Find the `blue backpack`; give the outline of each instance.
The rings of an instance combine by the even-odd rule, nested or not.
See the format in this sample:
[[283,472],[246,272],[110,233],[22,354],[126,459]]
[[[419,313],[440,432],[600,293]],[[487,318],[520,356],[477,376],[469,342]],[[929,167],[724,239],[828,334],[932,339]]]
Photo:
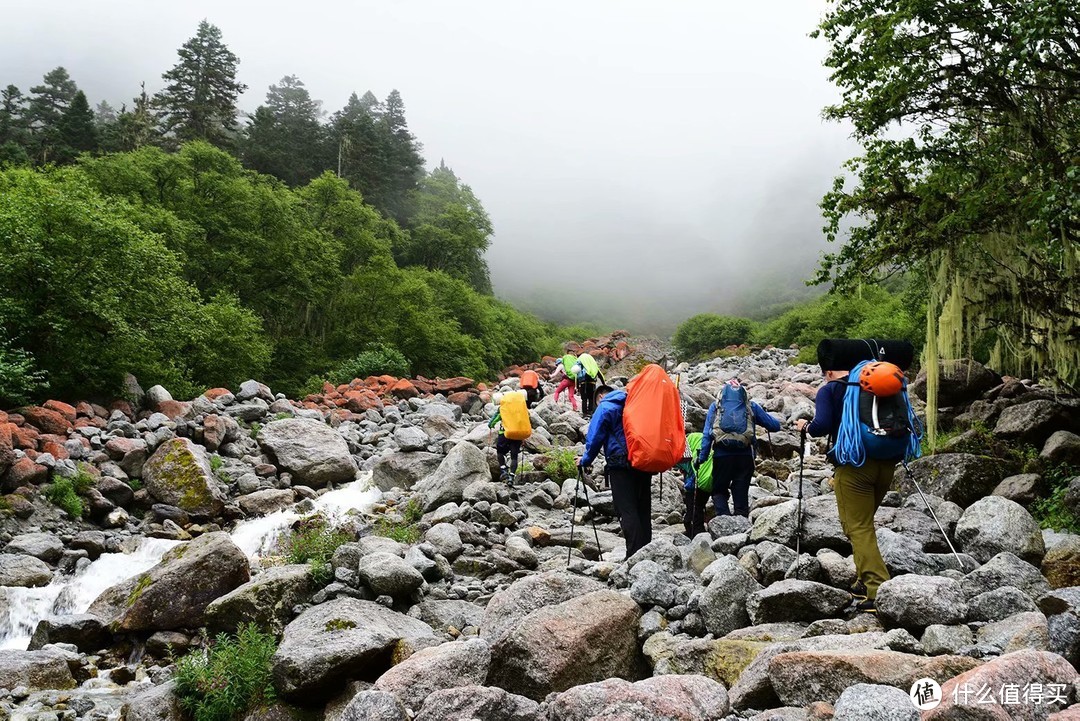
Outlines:
[[714,442],[720,442],[723,447],[742,449],[750,447],[756,438],[753,416],[748,396],[743,386],[725,383],[717,401],[717,407],[712,432]]

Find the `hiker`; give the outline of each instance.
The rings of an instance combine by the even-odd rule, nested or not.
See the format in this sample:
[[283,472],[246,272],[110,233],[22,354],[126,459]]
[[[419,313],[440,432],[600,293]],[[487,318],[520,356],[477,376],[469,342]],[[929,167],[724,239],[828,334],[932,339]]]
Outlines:
[[[843,529],[853,548],[857,579],[850,589],[858,611],[875,613],[877,588],[890,577],[877,542],[874,517],[892,483],[896,464],[905,458],[902,450],[892,458],[874,458],[872,449],[867,448],[861,464],[837,457],[837,442],[845,423],[844,408],[849,388],[860,386],[849,382],[850,371],[843,369],[825,369],[824,374],[826,383],[817,391],[813,421],[796,420],[795,429],[815,437],[827,436],[829,444],[827,458],[835,466],[834,487],[839,518]],[[879,363],[874,365],[887,366],[892,364]],[[867,380],[861,379],[865,388]]]
[[706,531],[705,520],[706,507],[712,486],[712,458],[710,453],[704,464],[699,465],[696,461],[703,439],[703,433],[692,433],[687,436],[687,443],[690,453],[689,457],[683,459],[675,466],[684,473],[685,479],[683,491],[685,506],[683,518],[685,536],[692,539],[697,535]]
[[595,359],[588,353],[582,353],[577,359],[575,379],[577,388],[581,394],[582,401],[581,405],[583,417],[590,418],[596,407],[594,400],[597,382],[604,385],[605,379]]
[[571,354],[567,354],[563,358],[556,362],[556,368],[550,379],[553,382],[559,381],[554,396],[554,400],[557,405],[560,396],[563,391],[567,389],[571,406],[575,412],[578,410],[577,400],[575,395],[576,385],[576,377],[574,367],[577,362],[576,357]]
[[[503,421],[504,402],[510,395],[515,394],[521,398],[520,406],[524,406],[524,393],[517,391],[512,391],[505,394],[495,394],[492,399],[496,406],[496,412],[487,425],[492,430],[496,425],[500,426],[495,446],[499,463],[500,479],[512,487],[515,482],[523,440],[508,438],[506,425]],[[507,458],[508,454],[510,461],[509,469],[507,465]],[[526,410],[525,416],[527,420],[528,415]]]
[[652,540],[651,511],[651,474],[630,467],[625,434],[623,428],[623,411],[627,393],[623,390],[613,390],[606,386],[599,386],[594,397],[596,408],[590,423],[583,456],[579,460],[578,465],[588,471],[602,449],[605,457],[605,475],[612,490],[613,501],[618,514],[626,545],[626,559]]
[[526,402],[527,408],[532,409],[545,397],[545,393],[541,385],[538,373],[534,370],[529,369],[522,372],[519,379],[520,387],[526,392]]
[[[755,468],[756,424],[771,432],[781,430],[780,422],[755,402],[750,401],[745,389],[736,378],[725,383],[716,401],[710,405],[705,421],[702,443],[697,459],[698,465],[704,464],[711,450],[712,456],[712,498],[717,515],[738,515],[749,517],[748,491]],[[728,507],[729,493],[732,500],[733,510]]]

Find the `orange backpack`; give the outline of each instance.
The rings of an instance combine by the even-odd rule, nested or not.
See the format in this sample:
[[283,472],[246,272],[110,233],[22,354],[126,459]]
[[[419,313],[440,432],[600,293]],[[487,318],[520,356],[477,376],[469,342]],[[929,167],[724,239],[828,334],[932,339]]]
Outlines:
[[650,364],[629,382],[623,414],[623,427],[626,438],[628,457],[631,466],[635,469],[652,473],[664,472],[675,466],[684,456],[686,442],[684,422],[682,414],[680,396],[675,384],[664,369],[655,364]]
[[524,370],[520,376],[520,388],[533,389],[538,388],[539,382],[539,376],[535,370]]

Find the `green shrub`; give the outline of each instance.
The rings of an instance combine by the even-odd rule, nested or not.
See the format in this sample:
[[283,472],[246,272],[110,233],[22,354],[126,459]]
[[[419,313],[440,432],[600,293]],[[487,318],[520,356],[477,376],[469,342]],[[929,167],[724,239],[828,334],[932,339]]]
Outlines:
[[739,345],[749,341],[756,325],[748,319],[706,313],[693,316],[681,324],[674,335],[672,341],[679,353],[686,357],[695,357],[721,349],[731,345]]
[[577,473],[577,457],[573,450],[568,448],[553,448],[547,455],[547,461],[543,468],[544,472],[553,480],[561,483],[564,479],[576,477]]
[[224,461],[220,455],[216,454],[212,454],[210,457],[210,466],[212,471],[216,474],[218,470],[222,468]]
[[182,706],[190,713],[194,721],[232,721],[243,716],[245,712],[272,703],[275,697],[271,673],[271,660],[277,645],[274,635],[262,632],[254,623],[241,625],[235,637],[219,634],[210,649],[197,651],[181,659],[177,665],[176,690]]
[[418,542],[420,538],[420,532],[416,525],[407,522],[395,521],[385,518],[380,518],[375,522],[374,533],[377,535],[387,537],[404,544],[412,544]]
[[279,543],[289,564],[299,564],[306,563],[310,565],[313,578],[318,584],[325,584],[332,578],[331,558],[338,547],[352,540],[351,534],[333,524],[333,520],[319,513],[300,520],[295,528],[290,530]]
[[82,518],[84,506],[75,489],[75,484],[72,479],[58,476],[45,492],[46,498],[55,505],[59,507],[74,519]]
[[347,384],[354,379],[363,379],[370,376],[389,375],[397,377],[405,377],[409,375],[409,362],[402,353],[393,346],[382,344],[375,344],[357,355],[339,364],[327,376],[327,380],[333,385]]
[[20,348],[11,348],[4,339],[0,338],[0,407],[8,408],[24,404],[39,395],[45,389],[45,373],[35,368],[33,356]]
[[1043,491],[1046,497],[1036,501],[1031,508],[1032,514],[1042,527],[1076,534],[1080,534],[1080,517],[1067,507],[1064,503],[1070,480],[1080,475],[1080,467],[1066,464],[1058,464],[1043,469],[1042,477]]
[[77,495],[81,495],[85,493],[91,488],[96,485],[96,479],[87,469],[86,464],[80,463],[77,467],[76,475],[72,480],[72,486],[74,491]]

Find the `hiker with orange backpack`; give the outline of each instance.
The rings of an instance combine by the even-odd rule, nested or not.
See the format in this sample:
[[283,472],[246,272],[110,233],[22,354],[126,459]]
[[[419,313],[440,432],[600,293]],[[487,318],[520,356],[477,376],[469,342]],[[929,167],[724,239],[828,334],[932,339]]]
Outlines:
[[576,372],[573,367],[577,364],[577,358],[571,354],[567,354],[557,361],[555,371],[549,379],[553,382],[558,382],[553,400],[558,403],[560,395],[564,390],[568,391],[570,404],[574,411],[578,410],[577,402],[575,393],[576,389]]
[[[520,453],[523,441],[531,435],[531,424],[526,406],[525,393],[521,391],[512,391],[504,394],[496,394],[493,399],[497,409],[488,424],[489,429],[493,429],[497,425],[501,425],[495,446],[500,468],[500,479],[512,487],[516,479]],[[507,455],[510,459],[509,469],[507,465]]]
[[520,388],[524,390],[526,394],[526,406],[531,409],[545,397],[544,391],[541,385],[538,373],[534,370],[529,369],[522,372],[519,379]]
[[826,383],[817,390],[814,420],[799,419],[794,426],[798,431],[829,438],[828,460],[835,465],[834,488],[841,525],[853,548],[857,579],[850,589],[858,611],[875,613],[877,588],[890,577],[877,542],[874,517],[892,483],[896,465],[908,458],[918,457],[921,428],[908,399],[903,371],[893,363],[861,361],[851,369],[829,367],[819,345],[819,362],[822,366]]
[[[715,402],[710,405],[705,421],[703,438],[697,461],[699,465],[703,465],[712,452],[712,496],[717,515],[749,515],[749,489],[755,468],[756,424],[772,432],[781,430],[781,423],[755,402],[750,401],[745,389],[736,378],[725,383]],[[733,510],[728,507],[729,493],[733,503]]]

